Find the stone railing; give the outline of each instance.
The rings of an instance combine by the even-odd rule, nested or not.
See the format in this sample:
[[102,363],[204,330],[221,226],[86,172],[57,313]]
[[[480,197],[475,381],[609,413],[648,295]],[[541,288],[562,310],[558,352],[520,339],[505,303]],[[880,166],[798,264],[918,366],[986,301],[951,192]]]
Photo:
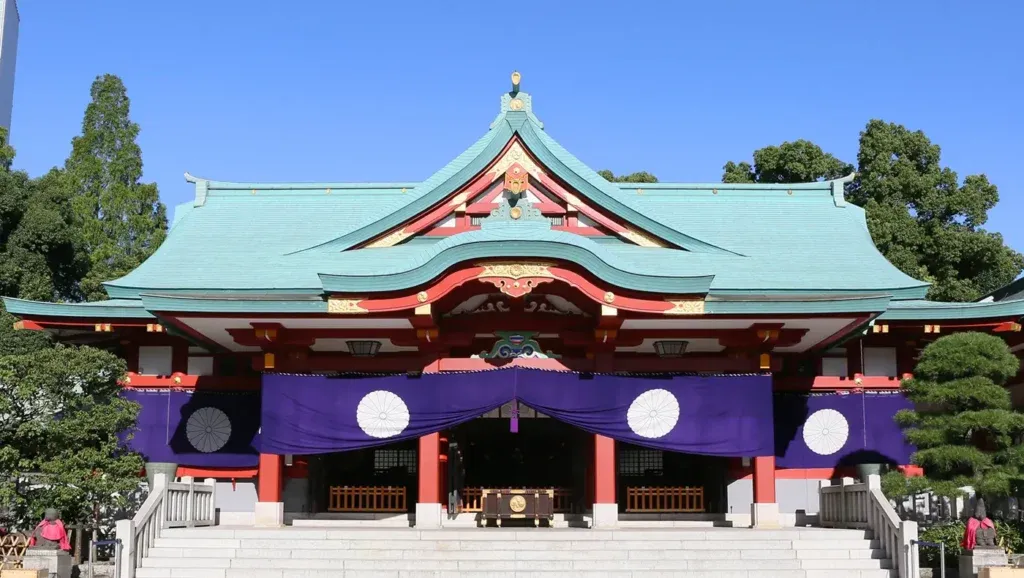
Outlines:
[[154,483],[146,500],[133,519],[116,521],[116,537],[121,543],[120,578],[135,578],[137,569],[159,536],[163,528],[182,527],[212,526],[216,524],[215,480],[208,479],[198,484],[190,477],[185,477],[179,482],[168,482],[165,474],[159,473],[154,476]]
[[838,485],[832,485],[827,481],[823,481],[819,491],[819,520],[822,527],[867,529],[879,543],[887,558],[891,559],[898,572],[899,578],[916,578],[919,574],[919,556],[917,544],[918,530],[916,522],[901,520],[887,498],[882,493],[879,475],[869,475],[866,483],[854,483],[853,478],[843,478]]

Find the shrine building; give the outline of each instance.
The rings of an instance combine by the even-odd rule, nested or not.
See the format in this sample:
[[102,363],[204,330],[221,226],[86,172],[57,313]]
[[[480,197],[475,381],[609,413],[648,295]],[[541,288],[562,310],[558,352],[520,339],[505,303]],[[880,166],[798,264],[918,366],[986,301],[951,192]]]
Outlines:
[[549,494],[559,519],[609,527],[629,519],[701,519],[767,527],[805,523],[817,513],[819,481],[907,466],[911,452],[892,416],[910,403],[899,393],[899,379],[912,371],[919,350],[941,335],[966,330],[999,333],[1020,351],[1024,288],[1019,281],[974,304],[926,301],[928,284],[902,273],[875,250],[862,209],[844,200],[844,184],[854,178],[796,184],[615,183],[607,181],[551,138],[515,75],[483,137],[421,183],[264,183],[215,181],[186,174],[196,198],[177,207],[165,243],[137,269],[105,284],[109,300],[74,304],[3,300],[21,329],[48,331],[62,342],[106,348],[127,360],[124,395],[142,405],[137,430],[127,443],[146,458],[147,471],[216,479],[221,523],[270,525],[317,517],[405,520],[425,528],[466,522],[481,513],[486,495],[520,489]]

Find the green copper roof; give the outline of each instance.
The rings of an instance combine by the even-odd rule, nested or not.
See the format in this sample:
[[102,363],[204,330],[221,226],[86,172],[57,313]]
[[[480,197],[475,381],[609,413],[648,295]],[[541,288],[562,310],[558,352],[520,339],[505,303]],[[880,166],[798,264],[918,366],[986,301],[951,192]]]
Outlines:
[[[196,201],[180,208],[166,241],[153,256],[130,274],[106,284],[111,298],[137,298],[142,294],[210,293],[319,295],[326,291],[383,291],[424,283],[461,260],[488,257],[534,257],[571,260],[616,286],[668,293],[708,292],[725,295],[808,293],[887,294],[899,299],[922,299],[928,286],[901,273],[875,250],[865,224],[863,211],[842,201],[841,183],[830,182],[787,185],[667,184],[641,185],[608,183],[549,136],[533,114],[531,99],[519,92],[526,105],[511,111],[511,95],[502,96],[502,111],[482,138],[423,183],[346,184],[328,183],[284,184],[218,182],[186,176],[196,187]],[[485,169],[515,135],[551,173],[579,194],[644,231],[673,243],[678,249],[639,248],[616,239],[596,240],[543,228],[475,231],[440,240],[422,238],[391,248],[352,250],[354,246],[387,232],[435,205]]]
[[890,307],[879,319],[884,321],[907,320],[935,321],[973,319],[1014,318],[1024,317],[1024,299],[993,302],[958,303],[948,303],[919,300],[901,301],[893,302]]
[[137,300],[117,299],[79,304],[65,303],[53,303],[32,301],[7,297],[3,297],[4,307],[13,315],[35,317],[66,317],[108,319],[139,319],[152,320],[156,317],[143,307],[142,302]]

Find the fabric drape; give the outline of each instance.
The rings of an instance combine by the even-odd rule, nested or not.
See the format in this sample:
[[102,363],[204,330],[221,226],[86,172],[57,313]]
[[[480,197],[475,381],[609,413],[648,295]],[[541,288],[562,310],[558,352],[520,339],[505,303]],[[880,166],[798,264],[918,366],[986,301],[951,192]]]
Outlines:
[[514,368],[493,371],[354,378],[269,374],[263,378],[261,452],[276,454],[314,454],[352,450],[410,439],[447,429],[475,418],[515,399],[549,416],[579,428],[624,442],[665,450],[723,456],[773,455],[771,377],[759,375],[690,376],[626,376],[559,372]]

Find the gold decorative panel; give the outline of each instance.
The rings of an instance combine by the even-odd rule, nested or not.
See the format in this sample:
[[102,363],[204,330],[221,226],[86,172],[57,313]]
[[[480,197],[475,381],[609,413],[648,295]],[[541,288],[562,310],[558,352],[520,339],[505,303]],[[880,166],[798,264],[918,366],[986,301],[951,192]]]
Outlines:
[[703,315],[705,312],[705,302],[702,300],[674,300],[670,301],[672,308],[665,311],[664,315]]

